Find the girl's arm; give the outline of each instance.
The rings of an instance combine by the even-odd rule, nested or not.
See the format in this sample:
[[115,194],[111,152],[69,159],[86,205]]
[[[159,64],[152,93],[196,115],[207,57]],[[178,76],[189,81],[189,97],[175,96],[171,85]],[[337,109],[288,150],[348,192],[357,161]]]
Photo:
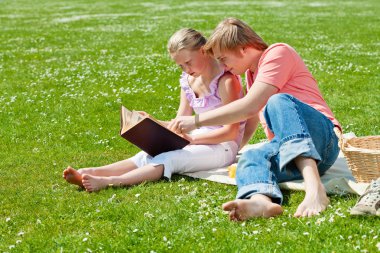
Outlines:
[[[239,128],[240,122],[238,123],[226,125],[218,129],[213,130],[209,132],[192,136],[190,138],[191,144],[218,144],[222,142],[234,140],[237,136],[239,132]],[[225,105],[240,98],[241,90],[241,86],[239,81],[233,74],[227,73],[219,80],[218,93],[221,98],[223,105]]]
[[185,93],[183,89],[181,89],[180,98],[180,102],[179,107],[177,111],[177,117],[182,116],[188,116],[192,115],[193,111],[190,105]]

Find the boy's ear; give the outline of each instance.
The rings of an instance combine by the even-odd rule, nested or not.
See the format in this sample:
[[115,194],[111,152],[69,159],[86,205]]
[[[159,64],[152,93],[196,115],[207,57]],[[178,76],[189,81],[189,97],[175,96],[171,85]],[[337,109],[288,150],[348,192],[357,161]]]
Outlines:
[[239,50],[242,55],[246,54],[247,50],[247,47],[244,46],[239,49],[241,50]]

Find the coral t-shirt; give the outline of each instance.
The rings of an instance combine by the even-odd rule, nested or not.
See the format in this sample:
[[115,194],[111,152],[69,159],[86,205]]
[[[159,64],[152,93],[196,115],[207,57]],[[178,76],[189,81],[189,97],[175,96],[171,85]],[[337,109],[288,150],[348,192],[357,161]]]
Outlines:
[[[248,89],[252,86],[255,81],[263,82],[274,86],[279,89],[278,93],[285,93],[290,94],[304,103],[309,105],[319,111],[332,121],[334,125],[338,126],[340,129],[340,124],[335,118],[332,112],[323,98],[316,81],[301,58],[293,48],[286,44],[282,43],[278,43],[270,46],[264,51],[258,63],[255,73],[253,73],[249,70],[246,72],[247,88]],[[272,139],[274,136],[267,126],[263,114],[263,107],[259,114],[261,123],[268,138],[268,139]]]

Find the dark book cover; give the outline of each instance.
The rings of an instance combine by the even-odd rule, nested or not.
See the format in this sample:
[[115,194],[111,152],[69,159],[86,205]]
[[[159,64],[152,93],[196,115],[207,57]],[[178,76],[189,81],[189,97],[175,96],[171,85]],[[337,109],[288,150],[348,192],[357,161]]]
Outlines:
[[155,156],[164,152],[180,149],[184,147],[189,144],[189,141],[176,134],[154,120],[148,117],[144,117],[143,119],[127,130],[123,132],[121,129],[121,136],[150,155]]

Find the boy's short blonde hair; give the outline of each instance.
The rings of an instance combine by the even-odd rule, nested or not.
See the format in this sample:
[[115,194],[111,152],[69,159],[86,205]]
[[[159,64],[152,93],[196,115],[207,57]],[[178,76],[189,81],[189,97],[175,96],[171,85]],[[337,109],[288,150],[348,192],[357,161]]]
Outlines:
[[176,53],[181,50],[183,49],[192,50],[197,50],[199,49],[206,44],[206,38],[199,32],[193,29],[189,28],[183,28],[174,33],[170,38],[168,42],[167,48],[170,54]]
[[258,35],[245,23],[235,18],[227,18],[218,24],[218,25],[215,29],[205,45],[204,48],[206,52],[212,55],[215,50],[222,52],[229,50],[234,51],[239,47],[243,47],[250,46],[258,50],[265,50],[268,46],[259,35]]

